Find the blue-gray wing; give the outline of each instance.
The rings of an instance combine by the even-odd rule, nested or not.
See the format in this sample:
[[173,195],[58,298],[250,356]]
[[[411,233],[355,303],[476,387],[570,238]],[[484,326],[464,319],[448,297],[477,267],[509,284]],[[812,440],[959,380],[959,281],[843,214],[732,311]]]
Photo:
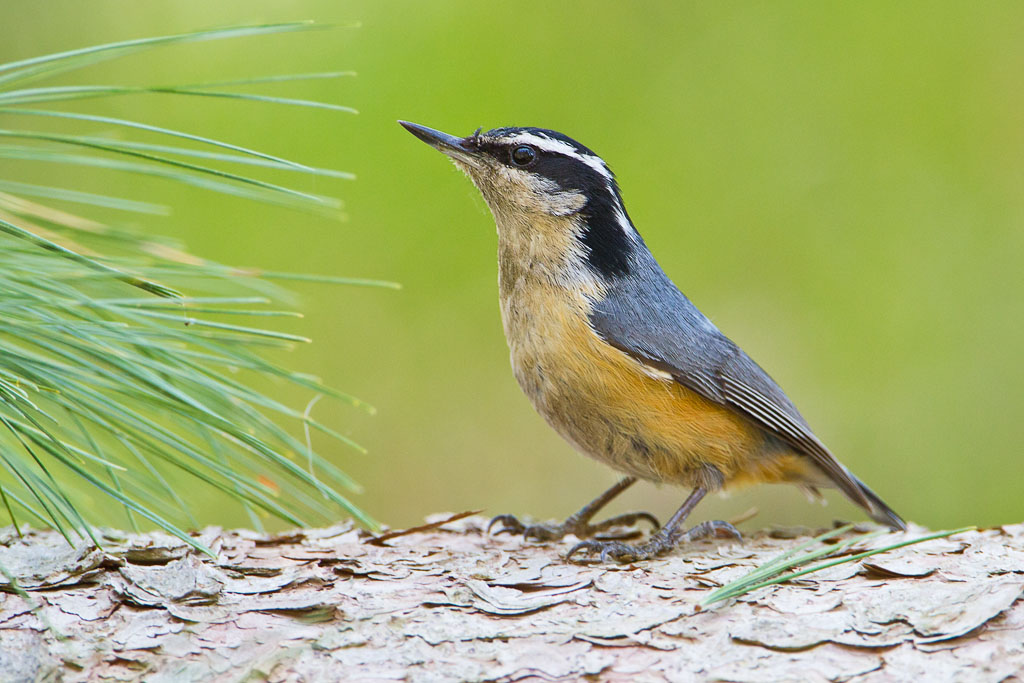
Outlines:
[[785,394],[766,372],[720,331],[683,295],[655,264],[645,264],[637,273],[616,280],[603,299],[594,305],[590,318],[591,326],[607,342],[639,361],[668,373],[678,382],[707,398],[735,410],[809,457],[847,496],[870,512],[877,521],[898,528],[905,528],[903,521],[838,461],[813,433],[805,420]]

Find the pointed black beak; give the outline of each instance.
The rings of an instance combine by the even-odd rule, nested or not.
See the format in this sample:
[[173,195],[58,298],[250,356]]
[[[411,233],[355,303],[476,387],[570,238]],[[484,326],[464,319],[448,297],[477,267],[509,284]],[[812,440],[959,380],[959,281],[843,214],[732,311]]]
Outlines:
[[398,123],[423,142],[446,154],[475,155],[478,151],[473,141],[475,136],[460,138],[420,125],[400,120]]

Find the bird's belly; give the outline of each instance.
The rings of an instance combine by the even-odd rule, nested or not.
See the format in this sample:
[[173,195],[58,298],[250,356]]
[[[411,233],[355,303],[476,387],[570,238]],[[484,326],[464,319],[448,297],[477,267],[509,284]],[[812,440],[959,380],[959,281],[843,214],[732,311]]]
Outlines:
[[[546,421],[578,450],[625,473],[649,480],[715,489],[745,480],[765,481],[790,479],[778,457],[777,442],[746,418],[731,409],[711,401],[666,376],[655,376],[652,370],[601,340],[588,324],[584,307],[556,304],[552,298],[531,304],[528,315],[520,315],[503,304],[503,314],[514,373],[520,386]],[[797,466],[805,459],[794,456]]]

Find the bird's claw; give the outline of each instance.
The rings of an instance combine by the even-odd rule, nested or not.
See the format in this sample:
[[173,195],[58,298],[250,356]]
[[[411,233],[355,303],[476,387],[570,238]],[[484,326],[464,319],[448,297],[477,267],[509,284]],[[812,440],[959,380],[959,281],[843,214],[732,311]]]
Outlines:
[[503,514],[495,517],[490,521],[487,531],[490,535],[495,525],[502,525],[492,534],[497,535],[505,533],[516,535],[522,535],[526,539],[540,542],[557,540],[563,537],[568,531],[563,524],[534,524],[526,525],[513,515],[509,514]]
[[732,538],[736,540],[742,541],[742,535],[734,525],[728,522],[721,520],[712,520],[700,523],[685,533],[681,539],[688,542],[712,536],[720,538]]
[[626,562],[653,557],[655,553],[648,550],[652,542],[636,545],[632,545],[616,541],[597,541],[591,540],[578,543],[569,550],[565,557],[566,561],[572,561],[574,555],[578,553],[586,553],[599,554],[599,563],[606,563],[610,558],[618,562]]
[[575,554],[582,553],[597,555],[599,563],[604,563],[611,559],[621,563],[652,559],[684,543],[688,543],[712,536],[742,540],[742,536],[733,525],[721,520],[703,522],[686,531],[662,529],[647,542],[640,544],[628,544],[617,541],[607,541],[589,540],[578,543],[570,549],[565,557],[566,561],[572,561]]
[[[587,525],[591,535],[610,529],[619,527],[624,528],[633,527],[639,522],[646,521],[656,530],[660,528],[660,523],[656,517],[650,513],[646,512],[632,512],[613,517],[593,525]],[[584,537],[577,534],[578,537]]]
[[494,517],[490,520],[487,529],[487,533],[491,534],[494,526],[499,523],[503,526],[493,533],[495,535],[504,533],[517,534],[524,533],[527,527],[513,515],[509,514],[502,514]]
[[[579,538],[588,538],[607,530],[632,526],[641,521],[646,521],[656,529],[660,528],[660,523],[652,514],[645,512],[633,512],[613,517],[593,525],[576,521],[571,518],[560,524],[536,524],[526,525],[513,515],[505,514],[495,516],[490,522],[487,529],[489,535],[497,524],[502,526],[493,532],[495,536],[504,533],[516,535],[521,534],[525,539],[540,542],[556,541],[571,533]],[[628,534],[621,537],[627,537],[633,534]]]

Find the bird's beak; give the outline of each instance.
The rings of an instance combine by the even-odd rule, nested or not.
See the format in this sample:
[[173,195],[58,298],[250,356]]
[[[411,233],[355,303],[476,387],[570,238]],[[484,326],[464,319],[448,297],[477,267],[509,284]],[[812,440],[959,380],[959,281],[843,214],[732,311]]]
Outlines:
[[458,161],[462,161],[476,166],[480,155],[480,151],[476,143],[476,134],[464,138],[460,138],[420,125],[401,120],[397,122],[419,139],[441,152]]

